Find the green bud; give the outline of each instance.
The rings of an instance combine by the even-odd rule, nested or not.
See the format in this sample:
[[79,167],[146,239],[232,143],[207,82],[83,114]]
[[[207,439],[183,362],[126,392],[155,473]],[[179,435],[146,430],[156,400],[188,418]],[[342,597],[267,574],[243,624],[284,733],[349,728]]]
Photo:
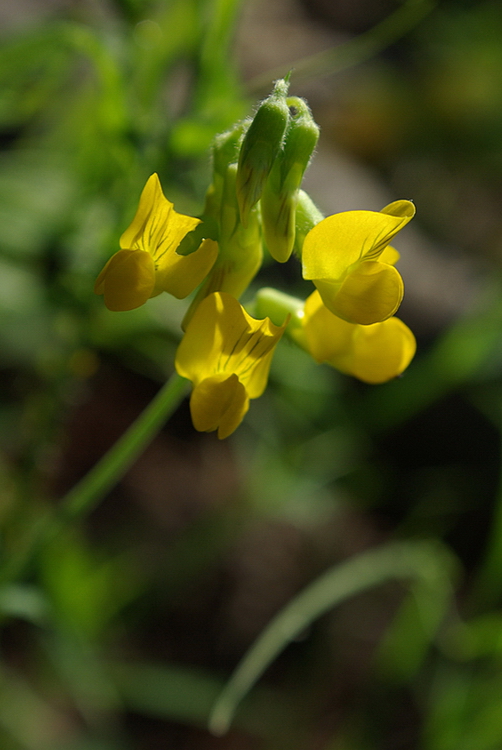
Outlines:
[[296,229],[296,212],[299,188],[319,136],[319,128],[313,119],[307,104],[302,100],[295,97],[286,99],[292,114],[285,136],[283,147],[275,162],[264,187],[261,201],[263,226],[265,241],[269,251],[276,261],[286,262],[294,249]]
[[283,184],[298,188],[304,173],[309,163],[319,137],[319,127],[315,122],[309,107],[305,101],[297,97],[288,97],[287,103],[290,109],[291,117],[285,136],[280,160]]
[[281,170],[274,167],[264,189],[261,201],[262,217],[262,223],[265,245],[274,259],[279,262],[287,262],[293,250],[295,238],[295,222],[297,198],[297,190],[290,191],[280,189],[280,181],[277,174]]
[[219,229],[218,224],[220,216],[222,195],[226,171],[230,163],[237,162],[240,146],[245,133],[252,120],[248,119],[237,123],[230,130],[218,135],[214,139],[211,150],[213,169],[213,180],[206,193],[204,209],[201,217],[202,223],[197,226],[195,230],[186,235],[177,249],[177,254],[186,256],[196,251],[204,238],[219,239]]
[[290,119],[290,114],[286,99],[289,84],[283,78],[275,82],[274,88],[270,96],[262,102],[244,138],[239,157],[236,188],[242,224],[246,226],[251,210],[261,197],[263,186],[282,145],[284,135]]
[[212,148],[213,169],[214,173],[224,177],[229,164],[234,162],[237,163],[239,156],[239,152],[244,136],[251,123],[251,119],[249,118],[235,124],[231,129],[216,136],[213,141]]
[[236,186],[237,164],[230,164],[227,168],[223,184],[219,218],[220,234],[220,242],[223,247],[227,247],[231,244],[231,240],[235,233],[240,222],[239,215],[239,209],[236,192]]
[[262,255],[261,240],[261,231],[257,208],[252,208],[249,214],[247,226],[243,225],[240,220],[239,208],[236,190],[236,184],[238,173],[236,164],[230,164],[227,169],[223,190],[220,214],[220,256],[223,261],[232,263],[237,269],[247,267],[250,254],[255,255],[259,245],[260,264]]
[[227,168],[222,191],[219,224],[219,253],[214,265],[190,306],[181,325],[184,330],[199,303],[209,294],[219,291],[227,292],[237,298],[244,292],[260,268],[263,255],[260,225],[257,208],[251,210],[248,219],[248,224],[245,228],[240,221],[236,192],[237,164],[230,164]]
[[213,142],[211,151],[213,171],[212,183],[209,187],[206,194],[204,210],[204,216],[210,216],[217,222],[219,221],[221,209],[221,204],[225,180],[228,168],[230,164],[236,164],[239,156],[239,151],[245,133],[250,126],[251,120],[249,119],[238,122],[229,130],[216,136]]
[[309,231],[321,221],[326,218],[315,205],[308,194],[302,190],[298,191],[295,226],[296,230],[294,248],[297,255],[301,258],[305,238]]

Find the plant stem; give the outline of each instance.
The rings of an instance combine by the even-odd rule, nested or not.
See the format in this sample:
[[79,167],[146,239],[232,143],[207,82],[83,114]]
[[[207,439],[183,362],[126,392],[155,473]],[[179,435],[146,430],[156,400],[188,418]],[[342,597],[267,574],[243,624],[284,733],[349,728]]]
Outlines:
[[91,510],[97,503],[121,478],[155,436],[186,394],[189,382],[175,372],[139,416],[96,465],[64,497],[58,510],[58,516],[65,521],[81,516]]
[[449,580],[454,565],[449,553],[438,545],[412,541],[390,543],[379,548],[369,550],[331,568],[294,597],[267,625],[238,665],[213,706],[209,720],[209,730],[219,737],[228,731],[238,705],[280,652],[315,620],[330,609],[361,592],[390,580],[418,580],[427,585],[428,591],[438,597],[437,608],[428,622],[428,638],[432,638],[451,596]]
[[175,372],[149,404],[125,432],[100,460],[62,499],[57,507],[50,510],[43,516],[39,518],[32,528],[30,538],[18,553],[10,558],[0,574],[0,583],[10,582],[21,574],[40,548],[71,522],[88,514],[106,494],[124,475],[151,441],[182,400],[188,390],[188,381]]

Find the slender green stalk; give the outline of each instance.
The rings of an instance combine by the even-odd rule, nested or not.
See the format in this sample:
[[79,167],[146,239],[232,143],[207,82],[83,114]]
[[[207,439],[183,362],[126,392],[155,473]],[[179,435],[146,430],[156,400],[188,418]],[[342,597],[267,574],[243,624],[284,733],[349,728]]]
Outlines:
[[209,728],[215,735],[222,735],[228,730],[237,707],[243,698],[281,651],[315,620],[330,609],[352,596],[389,580],[418,579],[424,581],[435,591],[442,591],[445,608],[448,600],[449,587],[445,585],[445,577],[449,578],[453,562],[442,547],[424,542],[404,542],[390,544],[361,554],[330,569],[302,591],[276,615],[251,647],[235,670],[213,707],[209,721]]
[[17,555],[9,559],[8,563],[0,573],[0,583],[11,581],[20,575],[36,553],[42,546],[70,522],[89,513],[115,484],[120,480],[155,436],[186,394],[189,383],[175,372],[145,409],[103,457],[63,498],[57,507],[38,519],[31,532],[30,538]]
[[121,478],[155,436],[186,394],[189,382],[174,372],[171,377],[139,416],[105,455],[63,499],[58,510],[58,516],[63,522],[88,513],[97,503]]
[[271,80],[281,78],[289,71],[293,71],[295,80],[317,77],[324,74],[332,74],[365,61],[398,40],[414,28],[436,5],[435,0],[407,0],[403,5],[371,29],[344,43],[337,46],[303,58],[297,61],[270,71],[251,80],[248,84],[248,92],[257,93],[268,87]]

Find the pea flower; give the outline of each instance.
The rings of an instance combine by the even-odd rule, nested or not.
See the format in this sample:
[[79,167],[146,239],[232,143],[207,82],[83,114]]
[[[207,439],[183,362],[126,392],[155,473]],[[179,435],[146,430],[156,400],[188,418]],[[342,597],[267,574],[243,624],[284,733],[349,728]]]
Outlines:
[[165,291],[180,299],[191,293],[204,279],[214,264],[218,253],[217,243],[210,239],[205,239],[194,253],[187,256],[177,255],[176,250],[183,238],[199,224],[201,220],[175,212],[172,203],[165,198],[157,174],[153,174],[148,180],[142,192],[135,217],[120,239],[120,250],[111,257],[97,278],[94,290],[96,294],[103,294],[106,307],[113,311],[125,311],[134,309],[142,305],[149,299]]
[[415,206],[409,201],[395,201],[379,212],[367,211],[351,211],[335,214],[321,221],[308,232],[303,245],[302,260],[304,278],[312,280],[317,288],[326,307],[335,315],[350,323],[370,325],[390,318],[397,310],[403,298],[404,290],[402,278],[393,265],[399,256],[394,250],[388,247],[391,240],[415,215]]
[[250,399],[259,397],[265,389],[274,350],[286,327],[273,325],[268,318],[257,320],[250,316],[235,298],[223,291],[211,294],[201,301],[191,319],[176,354],[175,365],[178,374],[192,381],[194,386],[190,400],[190,409],[194,426],[198,431],[209,432],[217,430],[219,439],[226,438],[238,427],[248,410]]
[[391,317],[381,322],[368,325],[351,324],[334,315],[323,303],[319,292],[315,291],[305,302],[298,341],[313,357],[319,363],[325,362],[342,372],[372,384],[383,383],[400,375],[407,367],[413,358],[416,350],[416,343],[414,335],[402,321],[395,317]]

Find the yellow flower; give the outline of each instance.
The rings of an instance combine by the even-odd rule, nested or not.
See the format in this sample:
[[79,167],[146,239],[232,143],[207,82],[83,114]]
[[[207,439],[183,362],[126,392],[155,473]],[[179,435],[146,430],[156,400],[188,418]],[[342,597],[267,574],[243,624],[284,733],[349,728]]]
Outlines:
[[239,426],[249,407],[249,399],[259,397],[265,389],[274,350],[286,327],[273,325],[269,319],[257,320],[250,316],[235,298],[228,294],[218,292],[210,295],[200,302],[189,323],[176,355],[175,366],[178,373],[193,382],[194,387],[190,401],[190,406],[193,423],[196,430],[208,432],[218,430],[218,436],[221,440],[229,435]]
[[158,175],[154,173],[148,180],[141,195],[137,212],[130,226],[120,237],[120,250],[111,257],[97,278],[94,290],[96,294],[103,294],[106,306],[113,311],[123,311],[135,309],[151,298],[165,291],[180,299],[191,293],[204,279],[214,264],[218,253],[217,243],[209,239],[204,240],[197,251],[187,256],[177,255],[176,250],[182,239],[200,223],[199,219],[177,213],[163,194]]
[[315,291],[305,302],[301,333],[298,340],[310,353],[318,363],[326,362],[340,371],[372,384],[382,383],[398,376],[407,368],[416,351],[416,343],[413,333],[399,318],[391,317],[384,321],[369,325],[350,324],[331,313],[323,303],[319,292]]
[[382,321],[392,316],[398,308],[402,300],[404,289],[401,277],[394,266],[396,252],[390,249],[386,250],[391,240],[415,215],[415,206],[410,201],[395,201],[379,212],[367,211],[352,211],[336,214],[321,221],[306,236],[303,247],[302,258],[304,278],[313,280],[325,304],[332,313],[348,322],[368,325]]

